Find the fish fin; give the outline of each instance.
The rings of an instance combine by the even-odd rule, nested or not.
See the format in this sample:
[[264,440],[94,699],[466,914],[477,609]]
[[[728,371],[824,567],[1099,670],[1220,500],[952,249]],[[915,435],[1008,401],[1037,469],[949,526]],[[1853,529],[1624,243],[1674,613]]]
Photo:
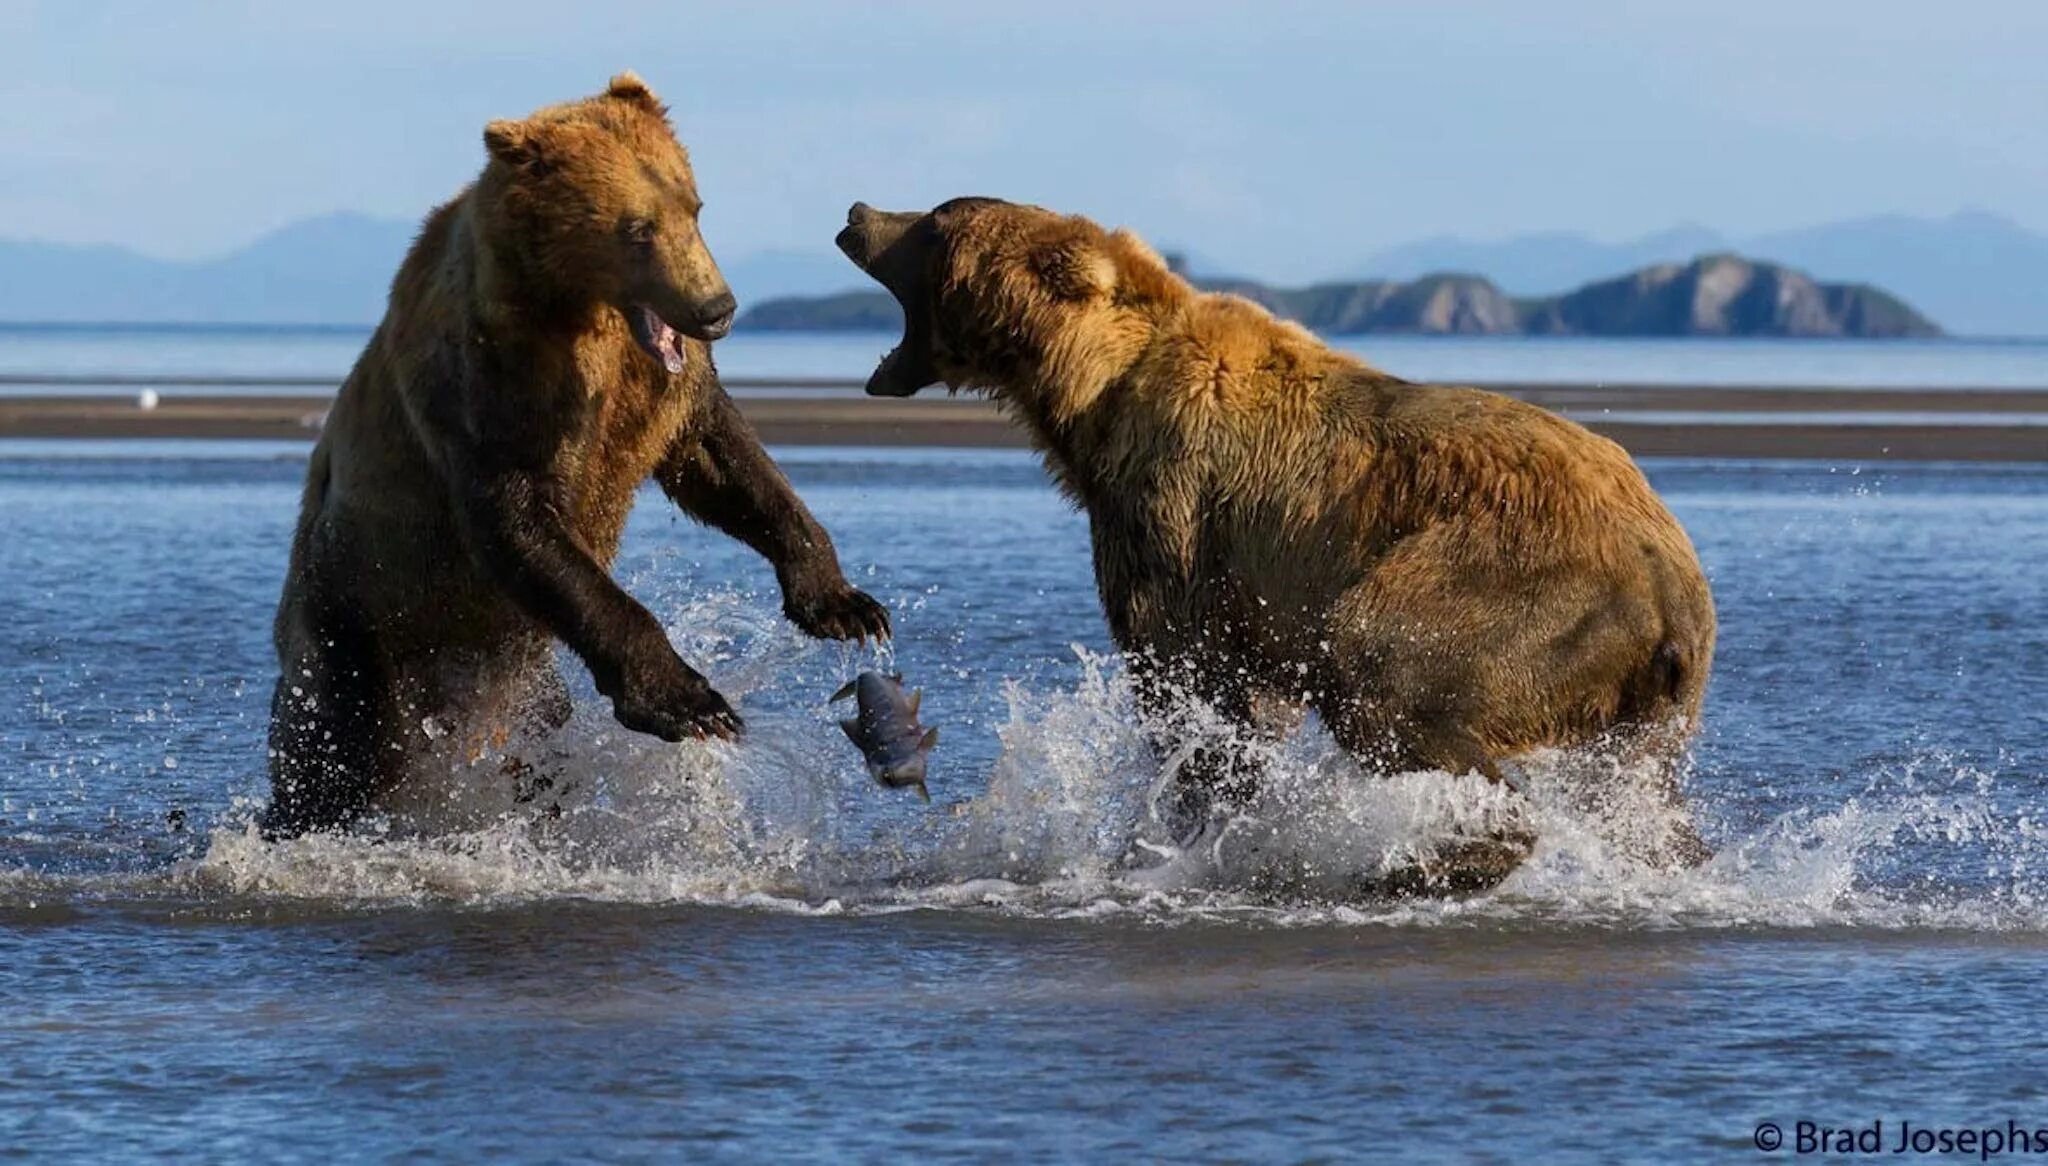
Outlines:
[[908,696],[907,706],[911,716],[914,718],[917,716],[921,702],[921,690],[915,690]]
[[929,804],[931,799],[926,783],[920,780],[914,787],[924,803]]
[[828,698],[828,703],[844,699],[854,694],[857,687],[857,678],[849,680]]
[[927,731],[921,740],[918,747],[921,751],[931,749],[938,743],[939,735],[939,729],[935,727]]
[[859,721],[854,718],[846,718],[838,722],[846,736],[858,746],[862,745],[859,731]]

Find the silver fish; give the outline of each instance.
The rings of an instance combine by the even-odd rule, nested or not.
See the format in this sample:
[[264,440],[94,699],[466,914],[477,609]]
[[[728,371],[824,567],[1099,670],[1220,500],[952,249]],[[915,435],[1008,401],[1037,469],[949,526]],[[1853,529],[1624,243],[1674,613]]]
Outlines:
[[916,721],[922,692],[904,690],[901,675],[888,676],[867,670],[835,692],[829,700],[837,701],[853,695],[857,698],[857,716],[840,720],[840,727],[862,753],[869,772],[880,784],[892,788],[914,787],[926,803],[931,800],[926,784],[927,754],[938,741],[938,729],[924,730]]

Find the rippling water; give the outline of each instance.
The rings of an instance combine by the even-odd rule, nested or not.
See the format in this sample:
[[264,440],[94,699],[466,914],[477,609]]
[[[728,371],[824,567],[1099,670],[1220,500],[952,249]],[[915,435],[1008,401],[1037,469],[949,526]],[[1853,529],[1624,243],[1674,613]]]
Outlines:
[[[1883,341],[1801,339],[1494,337],[1368,335],[1334,338],[1333,343],[1405,378],[1452,383],[1578,383],[1955,388],[2040,388],[2048,385],[2048,340],[1961,340]],[[301,328],[0,325],[0,375],[98,374],[221,375],[343,378],[362,348],[368,328]],[[718,367],[730,378],[821,377],[863,380],[896,337],[861,333],[741,333],[717,344]],[[51,392],[50,387],[0,385],[0,395]],[[275,391],[258,385],[243,392]]]
[[285,1157],[331,1141],[381,1156],[955,1157],[1694,1157],[1748,1148],[1761,1120],[2047,1125],[2034,1014],[2048,957],[2048,467],[1892,466],[1877,474],[1767,465],[1656,463],[1651,475],[1696,537],[1713,578],[1725,631],[1691,792],[1720,855],[1703,870],[1668,876],[1636,866],[1610,817],[1575,808],[1560,779],[1531,776],[1544,840],[1536,859],[1495,894],[1448,902],[1377,902],[1346,881],[1486,803],[1489,791],[1433,774],[1360,782],[1314,726],[1284,745],[1261,813],[1203,852],[1128,871],[1155,777],[1095,605],[1084,529],[1026,457],[1003,453],[800,451],[784,461],[860,580],[897,610],[892,664],[926,690],[926,721],[942,726],[930,807],[865,779],[824,697],[869,655],[805,641],[782,624],[765,566],[644,498],[619,571],[750,719],[744,745],[667,747],[621,733],[589,698],[558,745],[562,814],[536,815],[488,777],[465,773],[413,815],[350,839],[264,845],[250,834],[272,664],[266,641],[302,464],[257,447],[91,447],[86,456],[0,449],[0,1067],[0,1148],[115,1157]]

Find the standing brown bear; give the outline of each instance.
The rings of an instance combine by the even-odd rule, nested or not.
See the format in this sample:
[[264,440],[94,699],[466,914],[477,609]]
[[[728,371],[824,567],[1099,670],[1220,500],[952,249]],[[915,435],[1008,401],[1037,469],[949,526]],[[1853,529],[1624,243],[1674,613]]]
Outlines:
[[[987,391],[1026,428],[1061,486],[1089,515],[1099,591],[1113,638],[1131,661],[1143,710],[1155,728],[1174,718],[1174,691],[1190,691],[1243,728],[1276,733],[1312,706],[1346,749],[1378,770],[1500,774],[1500,763],[1541,747],[1602,743],[1659,763],[1675,761],[1699,714],[1716,632],[1710,595],[1690,540],[1620,447],[1546,411],[1490,392],[1411,384],[1371,368],[1239,297],[1197,292],[1134,236],[1038,208],[969,197],[923,212],[884,213],[856,203],[838,246],[903,305],[906,335],[867,382],[870,395],[905,396],[932,382]],[[1197,825],[1217,804],[1246,796],[1252,777],[1230,750],[1206,749],[1181,769],[1184,810]],[[1526,852],[1526,837],[1501,837],[1456,857],[1430,880],[1474,885],[1502,878]],[[1705,853],[1682,813],[1662,849],[1668,858]],[[1675,765],[1664,765],[1667,797],[1677,801]]]
[[724,698],[676,654],[657,620],[608,575],[636,489],[651,475],[684,511],[751,546],[774,564],[789,618],[811,635],[848,639],[887,636],[887,613],[844,579],[831,540],[798,498],[718,382],[708,344],[729,332],[736,305],[698,230],[700,201],[690,166],[654,93],[629,72],[600,95],[485,127],[489,162],[474,185],[431,214],[396,276],[387,313],[341,390],[313,455],[274,635],[282,673],[273,701],[270,748],[273,795],[264,828],[285,835],[344,826],[430,756],[471,753],[515,727],[560,724],[569,702],[551,650],[558,638],[583,658],[623,726],[670,740],[736,734],[741,722]]

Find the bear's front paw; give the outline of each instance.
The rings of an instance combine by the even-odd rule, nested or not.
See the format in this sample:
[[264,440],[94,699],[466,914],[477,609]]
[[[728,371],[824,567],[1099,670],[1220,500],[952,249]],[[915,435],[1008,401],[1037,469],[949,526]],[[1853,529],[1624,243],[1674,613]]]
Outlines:
[[812,592],[798,591],[786,595],[785,612],[789,619],[812,637],[879,642],[888,639],[891,633],[890,621],[886,609],[871,597],[841,581],[835,586]]
[[619,691],[612,695],[615,719],[624,727],[674,742],[695,738],[735,739],[744,728],[740,717],[704,677],[691,669],[670,651],[665,663],[628,670]]

